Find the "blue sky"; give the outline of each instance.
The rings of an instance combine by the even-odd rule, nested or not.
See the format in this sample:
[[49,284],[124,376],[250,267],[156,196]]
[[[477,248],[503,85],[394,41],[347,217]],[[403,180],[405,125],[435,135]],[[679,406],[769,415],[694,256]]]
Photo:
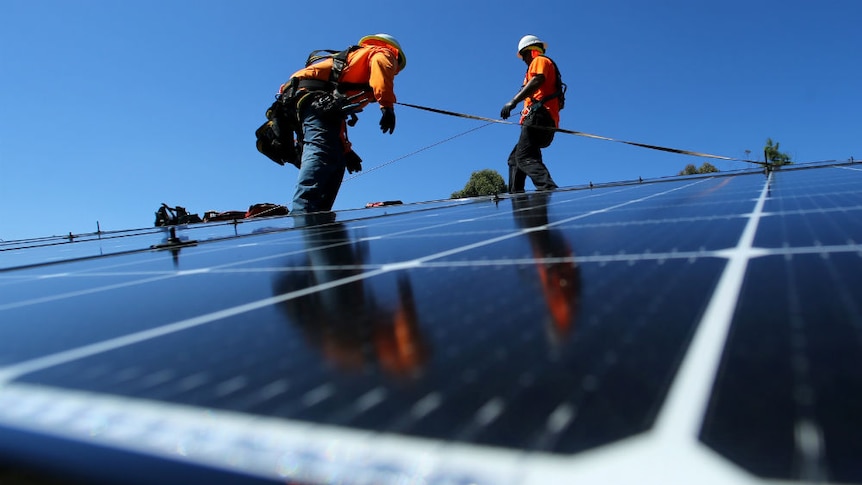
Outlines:
[[[398,101],[493,118],[519,88],[526,67],[516,56],[517,41],[527,33],[545,40],[569,87],[561,127],[613,138],[738,158],[757,157],[769,136],[798,162],[860,158],[860,68],[862,3],[857,0],[677,0],[453,1],[415,2],[334,0],[319,9],[287,1],[169,0],[1,0],[0,5],[0,201],[4,210],[0,240],[95,232],[97,221],[104,231],[151,227],[159,204],[181,205],[201,215],[208,210],[243,210],[258,202],[290,203],[297,170],[276,165],[255,151],[254,132],[280,83],[301,66],[311,49],[343,49],[366,34],[386,32],[399,39],[408,57],[408,67],[395,79]],[[408,202],[443,199],[464,186],[473,171],[490,168],[505,174],[507,156],[517,138],[518,127],[451,117],[398,106],[395,134],[380,134],[377,108],[366,109],[349,135],[367,171],[345,181],[334,209],[358,208],[370,201],[398,199]],[[749,167],[746,163],[704,159],[560,133],[544,158],[559,186],[672,176],[688,165],[708,161],[724,172]]]

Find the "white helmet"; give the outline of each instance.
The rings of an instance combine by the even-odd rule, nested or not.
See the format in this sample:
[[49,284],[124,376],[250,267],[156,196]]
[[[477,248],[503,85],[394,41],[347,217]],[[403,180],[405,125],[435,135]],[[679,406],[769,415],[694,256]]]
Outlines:
[[404,69],[406,66],[407,60],[402,48],[397,40],[389,34],[379,33],[380,34],[368,35],[361,38],[358,42],[360,46],[385,44],[395,48],[398,52],[399,71]]
[[531,46],[540,46],[543,52],[547,50],[547,44],[534,35],[527,35],[522,37],[518,44],[518,51],[519,53],[524,49]]

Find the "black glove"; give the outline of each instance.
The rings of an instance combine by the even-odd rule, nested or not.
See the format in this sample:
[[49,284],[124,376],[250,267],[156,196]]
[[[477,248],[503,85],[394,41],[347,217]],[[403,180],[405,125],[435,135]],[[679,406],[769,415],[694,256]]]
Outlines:
[[517,103],[511,101],[507,103],[506,103],[501,110],[500,117],[505,120],[509,118],[512,110],[516,107]]
[[360,157],[352,150],[345,154],[346,162],[346,166],[348,173],[353,174],[351,173],[363,171],[361,165],[362,161]]
[[383,133],[390,132],[388,133],[392,134],[395,128],[396,121],[395,116],[394,109],[390,107],[386,108],[381,108],[382,116],[380,120],[380,126]]

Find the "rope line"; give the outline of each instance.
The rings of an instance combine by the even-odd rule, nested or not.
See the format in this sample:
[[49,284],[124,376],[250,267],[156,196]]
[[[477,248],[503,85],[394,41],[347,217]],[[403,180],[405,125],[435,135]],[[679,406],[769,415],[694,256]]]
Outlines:
[[429,145],[407,154],[401,156],[384,163],[363,171],[357,172],[351,175],[344,180],[344,182],[350,181],[360,176],[367,174],[391,164],[429,149],[457,138],[491,125],[493,123],[488,123],[457,134]]
[[[741,159],[706,153],[635,142],[615,139],[608,137],[573,130],[536,126],[538,128],[590,138],[621,143],[644,148],[686,155],[730,161],[736,161],[750,163],[760,165],[767,165],[763,162]],[[519,125],[519,123],[494,119],[473,115],[406,103],[397,102],[396,104],[422,110],[445,115],[477,120],[489,122],[488,124],[494,123],[512,125]]]

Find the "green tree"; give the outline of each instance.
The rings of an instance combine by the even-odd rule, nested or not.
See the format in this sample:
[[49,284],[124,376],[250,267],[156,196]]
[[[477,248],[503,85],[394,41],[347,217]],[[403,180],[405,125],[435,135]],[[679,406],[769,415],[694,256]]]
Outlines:
[[719,172],[719,171],[715,166],[708,162],[704,162],[700,167],[697,167],[693,164],[688,164],[683,170],[678,173],[678,175],[686,175],[701,174]]
[[791,158],[788,154],[779,151],[779,143],[774,141],[769,137],[764,148],[764,158],[767,163],[778,166],[792,163]]
[[712,173],[719,172],[719,171],[715,166],[708,162],[704,162],[698,169],[698,173],[704,174],[705,173]]
[[483,169],[472,173],[468,181],[462,190],[458,191],[452,193],[451,198],[458,198],[479,196],[486,195],[494,195],[507,192],[507,186],[503,178],[497,171],[490,169]]
[[678,173],[678,175],[692,175],[697,173],[697,169],[695,165],[693,164],[688,164],[683,170]]

